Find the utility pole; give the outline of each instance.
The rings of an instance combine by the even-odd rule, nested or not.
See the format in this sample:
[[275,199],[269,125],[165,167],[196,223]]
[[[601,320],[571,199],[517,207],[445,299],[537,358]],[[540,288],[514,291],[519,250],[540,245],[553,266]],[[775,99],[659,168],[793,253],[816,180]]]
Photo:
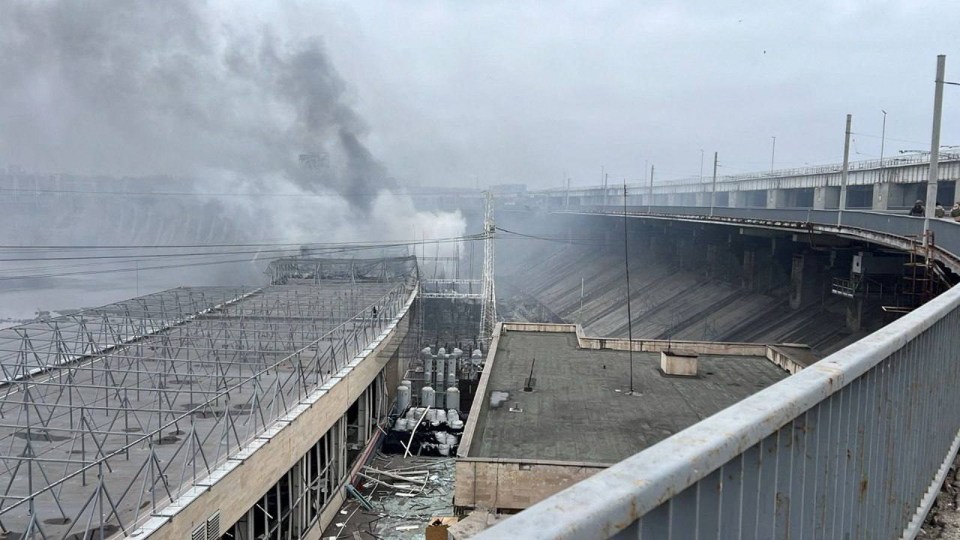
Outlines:
[[838,212],[837,226],[841,226],[843,211],[846,205],[847,187],[849,152],[849,148],[851,129],[852,115],[847,113],[846,120],[844,152],[841,179],[841,187]]
[[[629,267],[628,233],[627,218],[627,209],[626,205],[627,189],[626,183],[624,180],[624,200],[623,215],[624,237],[624,254],[625,270],[626,292],[628,323],[628,341],[629,363],[629,391],[628,395],[634,395],[633,351],[632,328],[632,315],[630,290]],[[651,182],[652,180],[652,169],[651,171]]]
[[774,169],[775,148],[776,144],[776,136],[772,136],[773,144],[772,142],[771,161],[771,173],[773,173]]
[[651,213],[651,208],[653,200],[653,193],[654,171],[654,167],[652,164],[650,169],[649,188],[648,207],[647,214]]
[[714,212],[715,201],[716,185],[717,176],[718,156],[718,152],[715,151],[714,159],[713,172],[713,176],[711,193],[710,210],[710,216],[713,216]]
[[[943,90],[945,71],[945,55],[937,55],[937,69],[935,81],[935,94],[929,170],[927,184],[927,192],[925,212],[924,231],[929,230],[929,220],[935,216],[935,209],[938,185],[938,167],[943,94]],[[927,246],[927,238],[925,234],[923,244]]]
[[[881,172],[883,167],[883,163],[885,140],[885,125],[886,121],[887,113],[886,111],[881,109],[882,114],[883,112],[882,133],[881,137],[880,160],[880,164]],[[881,183],[883,178],[881,173]]]

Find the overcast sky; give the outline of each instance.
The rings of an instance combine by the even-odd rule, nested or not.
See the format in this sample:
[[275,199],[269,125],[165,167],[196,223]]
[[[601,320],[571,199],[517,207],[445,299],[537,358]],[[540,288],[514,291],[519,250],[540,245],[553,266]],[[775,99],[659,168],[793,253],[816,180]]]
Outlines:
[[[936,55],[947,54],[947,80],[960,80],[960,6],[954,1],[828,1],[717,2],[713,1],[613,2],[428,2],[342,3],[328,8],[337,23],[327,37],[333,59],[357,96],[357,108],[371,125],[369,144],[396,174],[430,183],[479,177],[481,183],[516,182],[557,186],[566,172],[576,184],[598,182],[602,165],[617,179],[642,177],[646,162],[655,164],[660,178],[700,175],[700,149],[705,151],[704,175],[710,175],[713,151],[720,152],[720,174],[769,169],[774,135],[777,168],[842,161],[845,113],[853,113],[853,160],[879,157],[883,111],[887,110],[885,156],[903,149],[929,149]],[[942,144],[960,144],[960,87],[946,87]]]
[[[337,97],[360,118],[359,138],[393,177],[426,185],[464,185],[524,182],[534,186],[558,186],[566,175],[576,184],[597,184],[603,165],[615,181],[641,179],[652,162],[660,179],[699,176],[703,149],[705,177],[710,175],[713,151],[720,152],[720,174],[770,169],[772,137],[776,136],[776,168],[838,162],[842,159],[844,116],[853,113],[853,160],[878,157],[883,109],[887,111],[885,156],[903,149],[929,149],[936,54],[947,54],[947,80],[960,80],[960,13],[956,1],[580,2],[354,2],[251,4],[216,0],[204,13],[209,26],[257,28],[285,40],[320,39],[344,87]],[[0,125],[0,161],[40,169],[37,156]],[[960,87],[946,87],[942,144],[960,144]],[[216,84],[203,85],[206,107],[217,106]],[[172,159],[150,161],[150,170],[121,170],[130,173],[160,172]],[[122,154],[129,135],[114,140],[111,150]],[[68,129],[72,137],[84,137],[80,119]],[[163,38],[144,41],[143,47],[167,47]],[[70,169],[71,160],[57,161],[58,170]],[[29,44],[20,43],[20,54],[29,54]],[[103,125],[90,132],[106,136]],[[270,113],[266,107],[247,118]],[[58,149],[70,149],[69,136]],[[163,126],[176,136],[175,126]]]

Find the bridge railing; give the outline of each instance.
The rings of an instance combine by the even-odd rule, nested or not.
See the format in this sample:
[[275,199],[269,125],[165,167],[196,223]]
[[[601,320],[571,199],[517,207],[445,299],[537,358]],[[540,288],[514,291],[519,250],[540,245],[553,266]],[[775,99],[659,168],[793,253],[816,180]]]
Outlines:
[[[765,208],[735,208],[719,207],[712,210],[706,207],[688,206],[626,206],[627,215],[647,215],[677,217],[686,216],[697,218],[721,218],[743,220],[759,220],[771,222],[788,222],[800,225],[805,223],[829,226],[838,225],[903,237],[918,237],[923,233],[924,218],[910,216],[906,214],[857,210],[845,210],[841,213],[837,210]],[[955,246],[956,251],[948,249],[951,253],[960,254],[960,230],[957,223],[947,219],[931,219],[931,229],[940,232],[938,238],[942,237],[941,245]],[[579,211],[590,213],[600,213],[619,214],[623,212],[623,207],[609,206],[584,206]]]
[[[955,383],[960,374],[960,287],[954,287],[911,313],[804,370],[543,501],[487,531],[478,538],[913,538],[918,532],[960,447],[960,396]],[[843,224],[889,234],[920,232],[923,219],[906,216],[844,211]],[[762,209],[721,209],[731,217],[769,219],[772,212],[784,219],[795,219],[794,212]],[[956,223],[941,220],[930,225],[950,247],[960,239]],[[837,211],[813,211],[807,222],[836,223]],[[681,209],[670,207],[671,214],[682,214]]]

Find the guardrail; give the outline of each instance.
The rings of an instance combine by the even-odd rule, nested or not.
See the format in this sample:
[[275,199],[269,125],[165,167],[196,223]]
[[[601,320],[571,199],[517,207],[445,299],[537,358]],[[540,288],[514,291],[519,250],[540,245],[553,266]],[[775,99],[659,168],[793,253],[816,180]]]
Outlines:
[[[666,219],[685,219],[723,221],[734,221],[739,223],[782,227],[852,235],[860,237],[867,241],[880,242],[896,248],[907,248],[911,244],[920,242],[924,231],[925,218],[899,213],[859,210],[779,209],[755,208],[714,208],[691,206],[626,206],[626,212],[631,216]],[[929,228],[934,234],[933,255],[954,270],[960,273],[960,224],[949,218],[934,218],[929,221]],[[581,214],[606,214],[623,215],[623,206],[585,206],[565,212]]]
[[[912,538],[916,536],[960,445],[960,395],[954,383],[960,375],[960,287],[953,288],[911,313],[800,372],[643,451],[535,505],[483,533],[477,538]],[[914,230],[920,218],[844,211],[842,222],[867,227],[883,222],[885,234]],[[944,242],[952,247],[960,238],[956,224],[945,222],[935,225],[951,237]],[[814,211],[814,221],[838,217],[836,211]],[[751,209],[759,214],[796,214],[779,210]]]

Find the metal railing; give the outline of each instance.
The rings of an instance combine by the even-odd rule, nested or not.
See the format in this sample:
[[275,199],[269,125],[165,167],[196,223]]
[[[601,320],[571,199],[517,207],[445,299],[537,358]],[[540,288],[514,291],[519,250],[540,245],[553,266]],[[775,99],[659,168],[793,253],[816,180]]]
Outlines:
[[[807,176],[835,175],[842,171],[842,163],[829,164],[801,167],[717,176],[717,185],[725,185],[760,180],[788,179]],[[882,162],[877,159],[850,162],[848,169],[851,172],[870,170],[890,169],[929,164],[929,153],[917,153],[884,158]],[[581,196],[587,195],[602,196],[604,185],[587,185],[570,188],[556,187],[543,189],[527,193],[562,194]],[[689,176],[684,178],[657,180],[657,188],[689,186],[700,186],[705,191],[709,191],[709,187],[712,183],[708,177]],[[940,152],[940,163],[956,162],[960,159],[960,153],[954,151]],[[632,193],[635,189],[644,193],[648,186],[645,182],[632,181],[628,185]],[[610,194],[620,193],[623,185],[611,184],[606,187]]]
[[[954,384],[960,374],[960,288],[954,287],[911,313],[804,370],[543,501],[481,534],[478,538],[912,538],[917,535],[960,445],[960,394]],[[844,212],[843,220],[866,227],[885,225],[878,232],[919,228],[920,219],[897,216],[886,222],[881,214]],[[935,225],[949,236],[944,244],[960,243],[960,229],[950,222]],[[753,209],[765,214],[782,210]]]

